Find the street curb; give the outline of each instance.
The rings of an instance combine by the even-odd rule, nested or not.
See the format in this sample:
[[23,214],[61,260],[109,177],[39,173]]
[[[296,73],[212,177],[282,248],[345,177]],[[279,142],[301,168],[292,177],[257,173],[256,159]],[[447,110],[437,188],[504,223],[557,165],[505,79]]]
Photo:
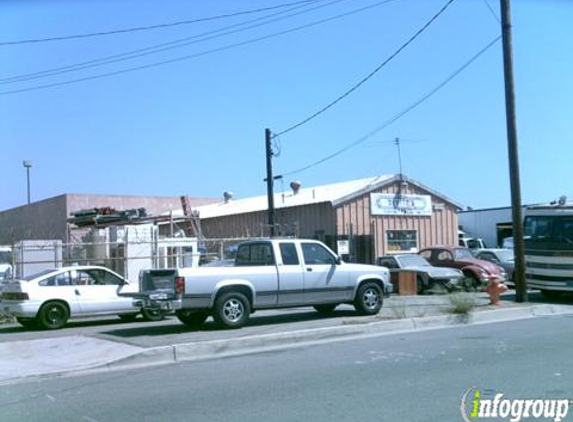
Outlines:
[[412,332],[466,325],[495,323],[544,316],[573,314],[573,309],[567,306],[553,305],[535,305],[531,307],[517,307],[477,311],[466,315],[451,314],[426,317],[419,317],[361,323],[351,319],[343,320],[341,326],[318,328],[271,334],[180,344],[151,348],[103,365],[108,368],[121,368],[218,358],[288,348],[304,344],[309,345],[366,336],[380,336],[402,332]]
[[485,324],[556,315],[573,315],[573,306],[542,304],[530,306],[512,306],[474,311],[466,315],[451,314],[423,317],[415,317],[399,319],[375,320],[376,316],[366,321],[352,318],[343,319],[338,326],[316,328],[277,333],[258,335],[145,348],[123,355],[118,358],[112,358],[78,367],[34,374],[0,380],[0,386],[18,381],[99,372],[107,370],[133,369],[159,365],[230,357],[321,344],[332,342],[402,333],[409,333],[462,326]]

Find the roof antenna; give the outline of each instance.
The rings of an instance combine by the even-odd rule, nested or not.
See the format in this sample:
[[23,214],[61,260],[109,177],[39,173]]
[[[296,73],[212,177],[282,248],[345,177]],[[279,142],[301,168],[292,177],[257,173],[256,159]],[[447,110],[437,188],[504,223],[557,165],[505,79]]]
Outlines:
[[407,182],[404,180],[402,170],[401,150],[400,145],[400,138],[396,137],[395,140],[395,144],[397,147],[399,166],[399,170],[400,190],[400,194],[403,187],[403,189],[407,188]]
[[397,147],[398,154],[399,168],[399,172],[400,178],[402,181],[402,168],[401,153],[400,144],[400,140],[397,136],[395,139],[395,144]]

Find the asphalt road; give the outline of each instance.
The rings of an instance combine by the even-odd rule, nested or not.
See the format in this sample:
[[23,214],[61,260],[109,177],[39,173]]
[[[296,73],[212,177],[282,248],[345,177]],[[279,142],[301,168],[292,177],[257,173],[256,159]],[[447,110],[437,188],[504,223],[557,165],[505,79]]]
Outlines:
[[[231,358],[43,380],[6,386],[0,388],[0,421],[86,421],[90,422],[129,421],[281,421],[393,421],[461,421],[460,404],[463,393],[472,386],[503,393],[509,398],[573,398],[573,316],[557,316],[494,324],[468,326],[331,343],[316,346]],[[571,414],[566,420],[573,420],[573,408]]]

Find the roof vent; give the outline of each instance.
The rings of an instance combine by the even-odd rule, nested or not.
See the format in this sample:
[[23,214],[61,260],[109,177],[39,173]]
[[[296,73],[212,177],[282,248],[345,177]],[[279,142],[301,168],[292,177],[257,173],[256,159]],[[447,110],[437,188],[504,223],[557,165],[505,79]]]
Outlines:
[[290,184],[290,186],[292,190],[294,195],[296,195],[299,193],[301,186],[301,182],[297,181],[292,181]]
[[229,203],[230,201],[233,197],[233,192],[229,191],[225,191],[223,194],[223,198],[225,203]]
[[560,197],[558,201],[558,205],[561,206],[565,206],[567,201],[567,197],[564,195]]

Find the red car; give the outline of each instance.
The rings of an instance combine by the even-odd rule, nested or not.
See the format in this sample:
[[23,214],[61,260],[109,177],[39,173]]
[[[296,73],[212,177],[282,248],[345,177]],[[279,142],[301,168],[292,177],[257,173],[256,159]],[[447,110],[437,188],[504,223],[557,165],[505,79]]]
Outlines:
[[439,267],[447,267],[460,269],[465,275],[473,280],[473,285],[477,287],[482,286],[487,284],[492,276],[497,276],[502,283],[507,280],[507,275],[504,269],[497,265],[488,261],[477,259],[468,248],[456,246],[434,246],[420,251],[419,254],[427,260],[433,265]]

